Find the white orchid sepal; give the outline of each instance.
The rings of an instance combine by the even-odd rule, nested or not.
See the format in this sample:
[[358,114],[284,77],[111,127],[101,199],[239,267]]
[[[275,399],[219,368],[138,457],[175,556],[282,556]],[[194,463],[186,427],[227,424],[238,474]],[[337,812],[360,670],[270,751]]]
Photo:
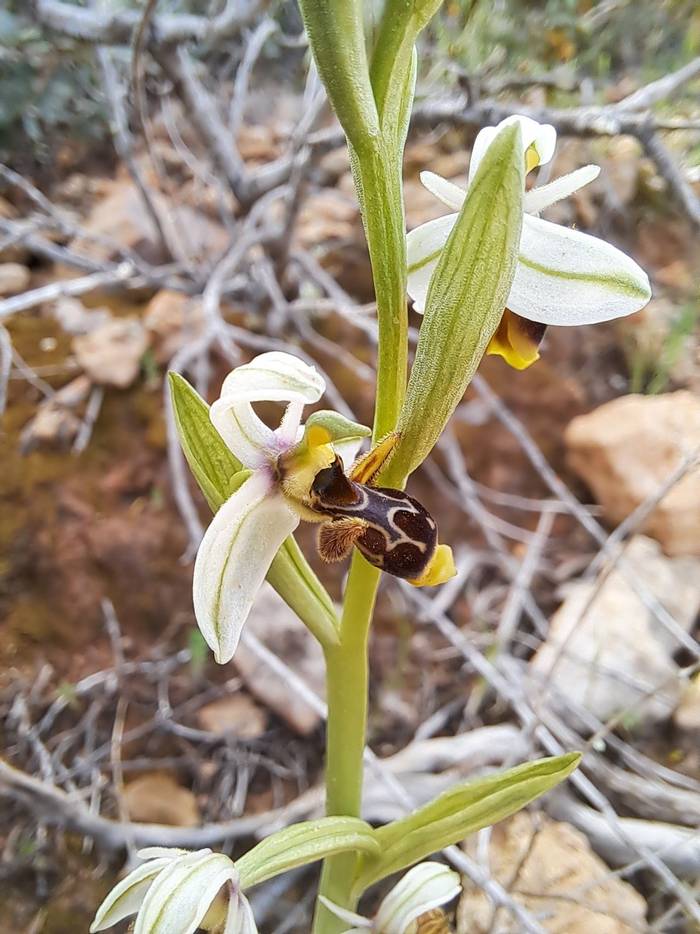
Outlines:
[[[331,464],[337,454],[351,460],[370,430],[335,413],[319,413],[311,418],[308,431],[300,424],[304,406],[320,400],[326,384],[316,369],[291,354],[272,352],[259,355],[247,364],[236,368],[225,378],[219,398],[211,405],[210,416],[213,426],[248,474],[235,475],[231,497],[219,508],[205,534],[196,557],[193,582],[193,604],[198,625],[217,662],[226,663],[233,657],[245,622],[256,595],[280,546],[299,524],[301,517],[314,518],[304,506],[304,496],[317,471]],[[263,402],[286,403],[286,409],[277,429],[269,428],[256,413],[252,404]]]
[[424,862],[413,867],[390,891],[382,901],[377,912],[372,919],[340,907],[324,897],[319,897],[326,908],[347,924],[353,925],[343,934],[365,934],[368,930],[376,934],[417,934],[418,920],[423,916],[447,903],[459,894],[461,887],[459,874],[443,864],[435,862]]
[[[598,238],[542,219],[537,215],[553,204],[569,196],[596,178],[600,171],[599,166],[589,165],[524,194],[523,206],[524,212],[517,267],[506,305],[511,315],[510,328],[514,334],[522,318],[538,326],[534,329],[521,327],[521,352],[512,346],[507,326],[496,333],[490,352],[500,353],[516,366],[526,366],[538,358],[537,347],[547,325],[566,326],[597,323],[628,315],[641,309],[652,297],[648,277],[638,264],[619,249]],[[453,211],[458,212],[467,196],[476,171],[493,139],[504,126],[519,123],[521,130],[527,170],[551,160],[557,135],[553,127],[539,124],[527,117],[512,116],[498,125],[480,131],[473,147],[467,191],[431,172],[422,172],[421,180],[427,189]],[[432,275],[458,215],[454,212],[415,228],[407,237],[408,271],[408,290],[417,311],[423,312]]]
[[135,913],[134,934],[192,934],[200,928],[225,934],[258,934],[250,905],[238,886],[238,873],[232,860],[227,856],[204,849],[197,851],[152,847],[140,851],[137,855],[147,861],[132,871],[112,889],[99,908],[90,929],[90,934],[104,930]]

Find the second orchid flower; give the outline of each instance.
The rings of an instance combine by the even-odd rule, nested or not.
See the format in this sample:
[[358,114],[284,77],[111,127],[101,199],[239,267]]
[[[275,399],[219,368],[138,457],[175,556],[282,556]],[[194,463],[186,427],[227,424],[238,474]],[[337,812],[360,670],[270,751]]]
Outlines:
[[[596,323],[634,313],[646,305],[651,296],[648,277],[637,263],[621,251],[601,239],[542,219],[538,216],[542,211],[593,181],[601,171],[597,165],[587,165],[544,185],[525,192],[523,224],[516,272],[502,320],[486,352],[502,355],[511,365],[522,370],[539,358],[538,348],[547,325],[575,325]],[[460,211],[479,166],[490,144],[503,127],[515,123],[520,125],[527,172],[549,162],[554,154],[557,134],[553,127],[522,116],[511,116],[497,126],[482,129],[476,138],[470,163],[467,190],[429,171],[421,173],[421,181],[428,190],[453,211]],[[424,310],[431,278],[458,215],[453,213],[421,225],[408,233],[408,290],[417,311]]]

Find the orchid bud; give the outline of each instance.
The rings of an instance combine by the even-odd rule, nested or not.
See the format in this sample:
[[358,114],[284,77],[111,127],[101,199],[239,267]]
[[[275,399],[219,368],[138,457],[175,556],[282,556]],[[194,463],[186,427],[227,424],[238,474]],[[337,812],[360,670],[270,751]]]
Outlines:
[[356,150],[361,150],[364,144],[379,137],[379,120],[370,81],[365,40],[363,8],[361,0],[300,0],[300,7],[310,46],[316,65],[338,119],[350,142]]

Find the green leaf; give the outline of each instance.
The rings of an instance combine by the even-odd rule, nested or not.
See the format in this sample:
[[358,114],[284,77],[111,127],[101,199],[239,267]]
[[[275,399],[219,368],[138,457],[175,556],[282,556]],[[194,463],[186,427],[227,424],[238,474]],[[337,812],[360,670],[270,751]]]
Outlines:
[[191,471],[214,513],[231,494],[230,483],[234,475],[242,470],[242,465],[224,443],[209,418],[209,406],[179,373],[169,372],[169,376],[174,415],[182,448]]
[[381,855],[377,857],[362,857],[352,894],[359,897],[366,888],[389,875],[418,862],[433,853],[462,840],[468,835],[512,815],[566,778],[579,764],[582,755],[575,753],[537,760],[451,789],[430,803],[403,818],[376,830],[375,834],[381,848]]
[[242,888],[247,889],[288,870],[346,851],[361,854],[378,855],[379,847],[374,829],[360,819],[345,817],[328,817],[317,820],[295,824],[267,837],[236,862]]
[[[208,405],[180,374],[170,371],[169,378],[175,421],[182,448],[190,468],[212,511],[216,512],[250,474],[226,446],[210,420]],[[268,572],[267,580],[324,646],[339,644],[338,621],[332,600],[306,560],[294,538],[290,536],[280,548]]]
[[409,474],[419,466],[432,449],[465,391],[501,319],[515,273],[523,216],[524,162],[519,126],[511,125],[503,129],[494,140],[481,163],[431,279],[416,354],[398,427],[401,437],[391,464],[390,474]]

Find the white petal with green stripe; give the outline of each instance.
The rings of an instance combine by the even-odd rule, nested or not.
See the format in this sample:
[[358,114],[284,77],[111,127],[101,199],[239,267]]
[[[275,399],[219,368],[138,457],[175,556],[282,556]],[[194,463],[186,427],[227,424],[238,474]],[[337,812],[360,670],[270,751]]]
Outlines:
[[579,325],[601,322],[630,314],[645,306],[651,295],[648,277],[637,263],[621,251],[602,240],[525,214],[516,274],[508,300],[508,307],[515,313],[532,321],[548,325]]
[[218,893],[227,882],[237,882],[237,872],[232,861],[226,855],[203,851],[173,860],[158,876],[149,890],[136,919],[134,934],[193,934],[197,930]]
[[252,475],[220,508],[205,534],[196,557],[193,582],[193,602],[198,625],[219,664],[231,660],[237,646],[242,628],[252,606],[256,594],[279,548],[300,522],[298,515],[291,510],[282,496],[275,492],[272,477],[262,470]]
[[413,922],[423,914],[446,903],[459,894],[461,887],[459,874],[443,864],[435,862],[426,862],[414,866],[393,888],[384,899],[376,916],[373,929],[379,934],[406,934]]
[[442,252],[459,214],[449,214],[421,225],[407,234],[407,255],[408,271],[407,290],[417,312],[423,313],[432,274],[437,266]]
[[225,924],[223,934],[259,934],[250,904],[247,899],[243,894],[239,893],[237,897],[231,897],[229,905]]
[[153,859],[149,862],[136,868],[117,884],[107,896],[98,909],[90,929],[91,934],[101,931],[112,926],[128,916],[137,912],[155,878],[173,860],[169,855]]
[[[246,467],[256,468],[278,452],[280,443],[292,443],[299,425],[304,404],[318,402],[325,389],[325,381],[315,369],[293,355],[275,351],[259,355],[249,363],[236,368],[225,378],[220,397],[211,405],[210,416],[213,424],[229,448]],[[287,414],[277,432],[272,431],[256,414],[251,403],[263,401],[290,403]]]

